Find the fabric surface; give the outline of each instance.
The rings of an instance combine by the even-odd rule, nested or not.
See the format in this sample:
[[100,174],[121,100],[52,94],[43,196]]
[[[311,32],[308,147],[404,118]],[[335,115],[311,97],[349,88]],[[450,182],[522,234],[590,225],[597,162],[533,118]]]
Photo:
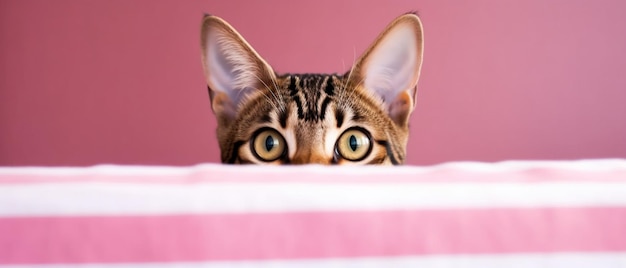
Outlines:
[[622,267],[626,267],[626,159],[481,163],[452,163],[428,167],[328,167],[318,166],[280,167],[205,165],[182,167],[98,166],[83,168],[0,168],[0,267],[277,267]]

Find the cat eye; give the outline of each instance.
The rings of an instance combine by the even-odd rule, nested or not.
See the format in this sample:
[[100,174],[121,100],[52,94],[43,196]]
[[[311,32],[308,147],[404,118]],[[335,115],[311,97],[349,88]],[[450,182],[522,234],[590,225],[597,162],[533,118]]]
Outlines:
[[284,156],[287,151],[287,148],[285,140],[279,132],[273,129],[269,128],[262,128],[257,131],[253,136],[252,142],[250,144],[252,153],[260,160],[267,162],[274,161]]
[[355,127],[347,130],[340,136],[336,143],[335,150],[341,157],[350,161],[359,161],[364,159],[370,154],[372,149],[372,145],[370,135],[365,129]]

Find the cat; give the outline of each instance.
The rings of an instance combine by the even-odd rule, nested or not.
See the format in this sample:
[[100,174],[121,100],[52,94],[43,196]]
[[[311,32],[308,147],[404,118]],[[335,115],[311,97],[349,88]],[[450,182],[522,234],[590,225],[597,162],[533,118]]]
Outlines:
[[398,17],[391,22],[345,74],[276,74],[270,66],[231,25],[217,16],[205,15],[201,27],[201,55],[204,73],[208,86],[212,109],[217,119],[217,136],[221,152],[221,162],[232,164],[337,164],[341,165],[364,164],[398,165],[404,163],[409,130],[409,117],[413,111],[423,56],[423,35],[422,24],[417,14],[409,13]]

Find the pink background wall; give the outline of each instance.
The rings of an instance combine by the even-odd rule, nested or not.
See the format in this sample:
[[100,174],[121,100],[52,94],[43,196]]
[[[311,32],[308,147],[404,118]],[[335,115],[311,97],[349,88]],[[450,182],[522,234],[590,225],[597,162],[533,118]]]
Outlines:
[[0,4],[0,165],[88,165],[101,163],[182,165],[218,161],[218,149],[214,133],[215,128],[199,58],[199,24],[203,13],[209,12],[230,21],[279,72],[344,72],[390,20],[407,11],[418,10],[425,26],[425,61],[419,88],[417,107],[413,117],[408,164],[430,164],[457,160],[562,159],[626,157],[626,1],[551,0],[513,1],[484,0],[452,1],[431,0],[425,1],[162,1],[148,0],[66,1],[2,0]]

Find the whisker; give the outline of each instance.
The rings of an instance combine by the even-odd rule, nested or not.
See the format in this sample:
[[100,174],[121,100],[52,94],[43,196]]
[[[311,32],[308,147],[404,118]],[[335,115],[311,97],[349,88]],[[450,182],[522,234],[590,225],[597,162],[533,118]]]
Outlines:
[[277,110],[278,110],[278,106],[277,108],[275,102],[279,102],[278,101],[276,98],[276,97],[270,87],[259,77],[255,74],[255,78],[264,85],[273,96],[275,100],[273,100],[267,95],[265,91],[261,91],[261,92],[271,105]]
[[[346,82],[344,85],[343,92],[347,91],[347,87],[348,87],[351,81],[351,77],[353,73],[356,66],[356,49],[357,48],[353,47],[353,63],[347,77]],[[349,99],[353,97],[357,87],[363,82],[363,78],[359,83],[351,87],[352,91],[348,92],[347,99]]]
[[286,111],[285,104],[284,102],[280,100],[280,98],[275,94],[278,94],[279,90],[279,88],[277,84],[275,79],[271,79],[273,86],[274,91],[272,91],[272,93],[277,102],[280,106],[279,108],[281,112],[285,112]]

